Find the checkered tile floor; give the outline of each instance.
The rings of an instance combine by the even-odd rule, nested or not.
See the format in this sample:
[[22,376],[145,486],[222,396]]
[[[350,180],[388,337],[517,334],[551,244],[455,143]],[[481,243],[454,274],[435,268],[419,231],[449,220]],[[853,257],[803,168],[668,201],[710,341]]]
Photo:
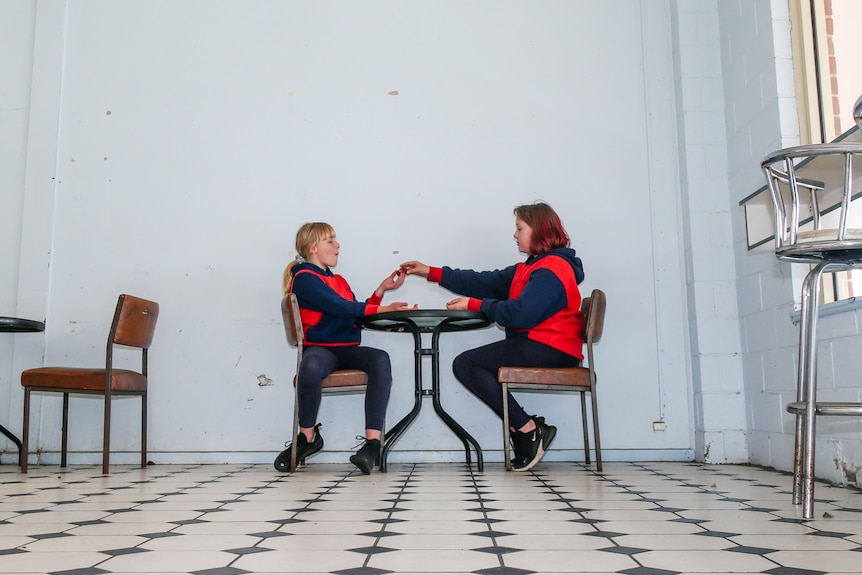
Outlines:
[[351,465],[315,464],[311,464],[293,475],[279,474],[266,465],[159,465],[144,469],[116,465],[109,476],[101,476],[97,467],[32,467],[26,477],[13,465],[0,465],[0,573],[9,574],[192,573],[202,575],[237,575],[247,573],[328,573],[355,575],[430,573],[491,574],[568,573],[651,575],[727,573],[767,573],[775,575],[807,575],[862,572],[862,492],[818,484],[815,520],[805,521],[790,500],[790,476],[747,466],[713,466],[679,463],[606,463],[603,475],[576,463],[542,463],[528,474],[506,473],[499,464],[488,464],[484,474],[458,464],[390,464],[388,474],[360,475]]

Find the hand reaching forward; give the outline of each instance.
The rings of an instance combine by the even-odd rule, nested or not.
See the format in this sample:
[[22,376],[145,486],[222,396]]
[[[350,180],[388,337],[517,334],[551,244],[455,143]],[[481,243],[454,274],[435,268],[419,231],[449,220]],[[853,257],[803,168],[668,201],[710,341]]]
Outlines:
[[388,312],[393,311],[399,311],[411,309],[418,309],[418,304],[416,304],[411,307],[408,303],[404,302],[394,302],[384,306],[380,306],[378,309],[378,313]]
[[405,273],[400,269],[392,272],[384,279],[375,291],[377,296],[382,298],[385,292],[391,290],[396,289],[402,285],[406,277]]
[[423,263],[416,261],[409,261],[401,264],[400,271],[407,275],[417,275],[421,277],[428,277],[430,271],[430,267]]
[[459,297],[449,301],[446,305],[447,309],[452,310],[463,310],[467,311],[470,298],[466,297]]

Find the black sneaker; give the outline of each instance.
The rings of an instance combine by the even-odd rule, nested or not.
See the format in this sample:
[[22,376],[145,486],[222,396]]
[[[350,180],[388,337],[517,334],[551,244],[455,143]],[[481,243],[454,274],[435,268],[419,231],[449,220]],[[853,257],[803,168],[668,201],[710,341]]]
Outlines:
[[510,434],[514,455],[512,466],[515,471],[526,471],[532,468],[540,461],[555,437],[557,427],[545,424],[543,416],[534,418],[537,428],[529,432],[521,432],[515,431]]
[[280,472],[290,472],[291,451],[295,443],[297,450],[296,461],[297,465],[306,458],[320,451],[323,447],[324,441],[319,431],[320,423],[315,426],[314,438],[310,444],[303,432],[299,433],[294,444],[287,444],[287,449],[283,450],[277,457],[274,462],[275,469]]
[[353,455],[349,459],[364,475],[369,475],[375,464],[380,454],[380,439],[373,439],[371,440],[366,440],[363,446]]

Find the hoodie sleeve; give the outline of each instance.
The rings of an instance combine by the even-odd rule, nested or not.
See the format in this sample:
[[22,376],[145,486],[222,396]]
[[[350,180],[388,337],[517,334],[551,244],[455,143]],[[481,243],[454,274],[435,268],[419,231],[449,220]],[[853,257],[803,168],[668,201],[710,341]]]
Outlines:
[[441,286],[457,294],[469,297],[482,299],[487,298],[506,299],[515,274],[516,266],[511,266],[501,270],[476,272],[472,270],[466,270],[443,267],[437,274],[434,267],[429,275],[429,281],[435,281],[434,278],[438,278]]
[[297,296],[302,307],[337,317],[350,318],[362,317],[368,313],[375,313],[378,306],[359,302],[344,298],[314,274],[308,273],[296,274],[293,283],[292,290]]
[[[537,269],[530,274],[529,280],[518,299],[500,299],[483,298],[479,304],[479,310],[486,314],[492,321],[506,328],[521,329],[530,329],[553,315],[566,306],[567,300],[565,288],[559,278],[552,271],[545,269]],[[469,305],[472,310],[476,304],[472,300]]]

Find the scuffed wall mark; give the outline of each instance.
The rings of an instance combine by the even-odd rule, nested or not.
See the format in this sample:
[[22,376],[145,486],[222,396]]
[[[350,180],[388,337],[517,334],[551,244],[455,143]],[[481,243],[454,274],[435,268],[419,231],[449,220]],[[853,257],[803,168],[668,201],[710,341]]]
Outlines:
[[258,384],[260,387],[269,386],[273,385],[273,380],[269,378],[264,374],[259,374],[261,375],[257,375]]
[[240,355],[237,360],[235,364],[235,367],[238,367],[242,359],[242,355]]
[[107,111],[106,112],[106,116],[111,116],[112,112],[109,110]]
[[711,442],[705,445],[704,453],[704,457],[703,458],[705,463],[709,463],[709,454],[711,446]]
[[388,95],[393,96],[397,96],[399,95],[399,91],[398,90],[388,91]]
[[849,463],[842,458],[844,457],[839,454],[839,458],[834,459],[837,468],[842,471],[842,473],[845,479],[844,484],[859,487],[857,480],[860,468],[862,468],[862,465]]

